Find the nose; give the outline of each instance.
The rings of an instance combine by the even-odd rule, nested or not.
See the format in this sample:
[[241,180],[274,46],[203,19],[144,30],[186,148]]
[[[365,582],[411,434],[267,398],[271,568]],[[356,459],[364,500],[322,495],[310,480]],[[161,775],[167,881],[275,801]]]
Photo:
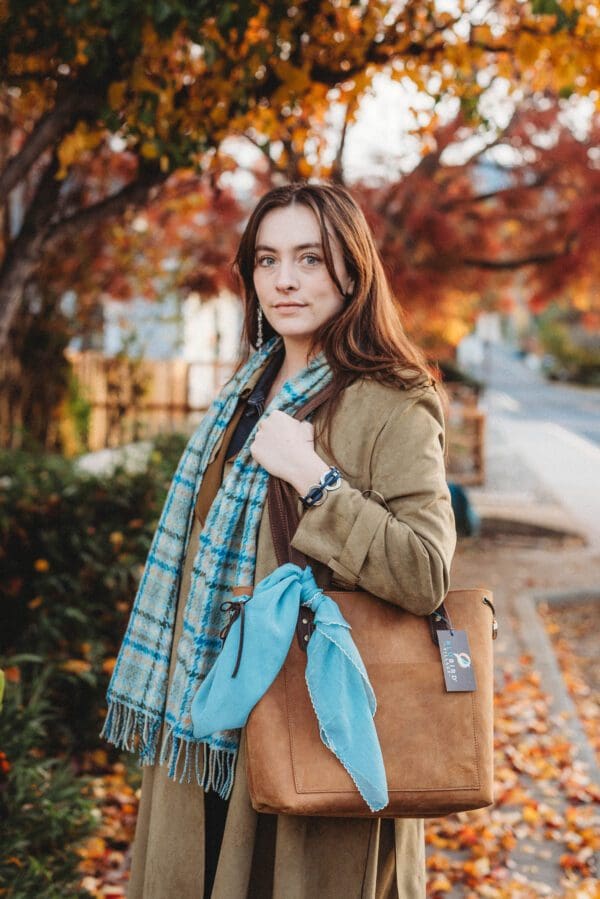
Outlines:
[[292,262],[282,259],[279,268],[277,276],[276,285],[277,290],[284,292],[288,292],[297,289],[299,286],[298,277]]

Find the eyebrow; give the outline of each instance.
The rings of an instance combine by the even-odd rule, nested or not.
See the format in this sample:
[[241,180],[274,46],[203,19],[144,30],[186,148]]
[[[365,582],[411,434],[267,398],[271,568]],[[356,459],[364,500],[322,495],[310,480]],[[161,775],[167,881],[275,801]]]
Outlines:
[[[322,249],[322,243],[306,243],[293,247],[293,250],[296,251],[315,248]],[[255,252],[262,251],[277,252],[277,249],[264,245],[257,245],[255,248]]]

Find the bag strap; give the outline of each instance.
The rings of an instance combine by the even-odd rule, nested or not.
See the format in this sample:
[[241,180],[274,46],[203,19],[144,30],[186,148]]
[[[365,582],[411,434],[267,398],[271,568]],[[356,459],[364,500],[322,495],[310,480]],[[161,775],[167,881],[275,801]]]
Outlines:
[[[291,540],[300,521],[300,517],[297,507],[297,499],[295,491],[289,483],[271,475],[268,482],[267,497],[270,523],[273,543],[278,565],[284,564],[288,561],[305,568],[308,558],[298,550],[291,546]],[[332,382],[330,382],[296,411],[293,417],[301,421],[307,418],[309,414],[325,403],[332,393]]]

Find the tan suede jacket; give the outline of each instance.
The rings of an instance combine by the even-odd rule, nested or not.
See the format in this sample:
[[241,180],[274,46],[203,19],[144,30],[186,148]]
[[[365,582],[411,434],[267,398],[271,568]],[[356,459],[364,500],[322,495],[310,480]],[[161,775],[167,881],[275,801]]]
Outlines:
[[[342,587],[346,581],[422,615],[435,609],[448,589],[449,569],[455,546],[455,528],[445,477],[443,457],[444,429],[441,405],[434,387],[404,391],[364,380],[347,388],[332,424],[333,458],[328,458],[318,438],[315,448],[326,462],[338,464],[347,480],[342,488],[330,494],[323,505],[304,511],[292,542],[295,547],[308,555],[318,583],[325,587],[332,571]],[[425,845],[421,819],[346,819],[259,815],[252,810],[248,794],[242,742],[212,899],[264,896],[281,899],[425,899]],[[188,899],[200,897],[204,870],[204,794],[195,783],[176,783],[168,779],[164,766],[144,767],[144,780],[128,893],[129,899],[164,899],[165,895]],[[259,529],[255,583],[277,568],[266,502]],[[191,543],[196,545],[204,519],[221,482],[222,465],[212,465],[203,481]],[[195,553],[187,553],[181,595],[187,596]],[[234,419],[213,450],[213,460],[226,447],[236,425]],[[178,604],[175,644],[183,626],[182,604]],[[390,507],[388,511],[376,495],[362,495],[369,489],[378,491]],[[243,391],[247,394],[260,375],[258,371]],[[224,475],[231,471],[232,461],[225,463]],[[315,426],[323,410],[316,411]]]
[[[430,613],[441,603],[449,588],[449,571],[456,543],[455,524],[446,480],[444,459],[445,437],[442,406],[434,385],[404,389],[387,386],[367,378],[355,382],[345,390],[332,422],[331,439],[333,458],[329,457],[317,436],[314,449],[328,463],[338,465],[345,480],[341,488],[330,493],[322,505],[305,510],[298,500],[301,519],[291,544],[318,564],[312,566],[318,583],[324,585],[323,564],[333,573],[333,583],[340,588],[356,586],[422,616]],[[265,503],[258,539],[256,582],[277,567],[270,531],[268,507]],[[323,410],[317,410],[313,419],[317,435],[319,418]]]

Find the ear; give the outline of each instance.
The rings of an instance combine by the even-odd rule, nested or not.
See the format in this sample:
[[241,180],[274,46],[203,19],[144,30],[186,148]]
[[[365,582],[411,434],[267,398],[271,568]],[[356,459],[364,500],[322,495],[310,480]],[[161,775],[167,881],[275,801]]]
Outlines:
[[355,284],[354,280],[351,280],[347,286],[346,287],[345,296],[349,298],[352,294],[354,292]]

